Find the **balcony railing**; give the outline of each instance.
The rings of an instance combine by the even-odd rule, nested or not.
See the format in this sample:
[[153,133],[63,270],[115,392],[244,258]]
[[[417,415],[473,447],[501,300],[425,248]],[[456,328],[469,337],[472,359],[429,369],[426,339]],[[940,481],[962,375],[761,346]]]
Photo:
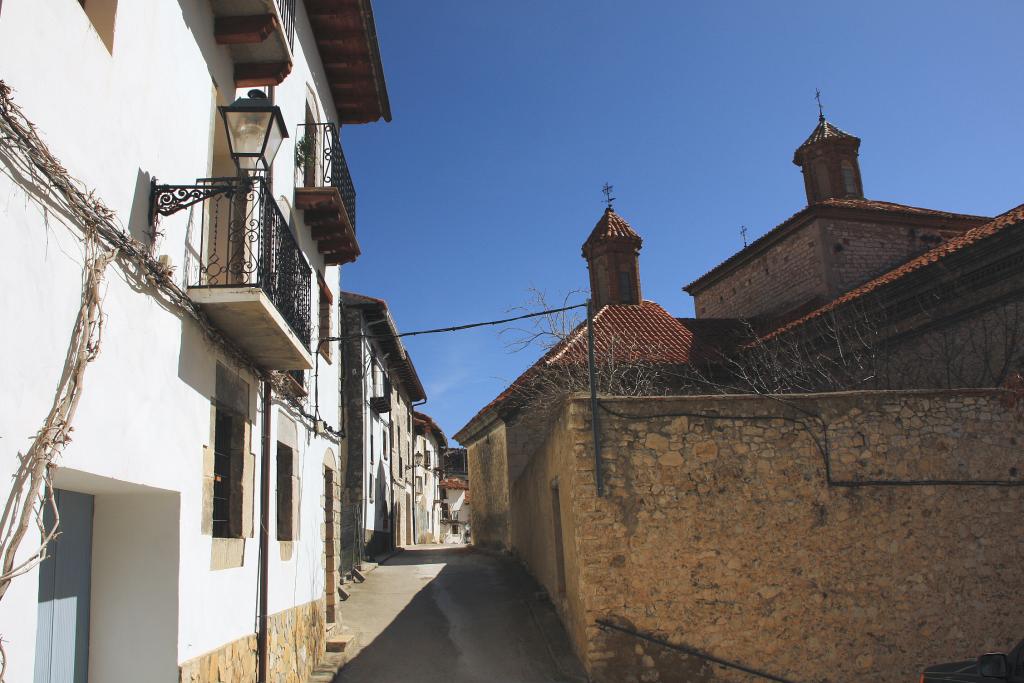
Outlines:
[[285,34],[289,49],[294,51],[294,34],[296,6],[296,0],[275,0],[280,16],[283,30]]
[[231,178],[200,179],[199,184],[232,185],[234,190],[209,199],[203,215],[201,241],[197,246],[196,263],[187,275],[189,286],[193,288],[224,288],[257,287],[263,291],[308,352],[311,338],[311,300],[312,270],[263,178],[258,176],[247,179]]
[[356,228],[356,193],[340,141],[337,125],[329,123],[301,124],[297,125],[296,164],[300,179],[299,187],[333,187],[338,189],[353,232]]

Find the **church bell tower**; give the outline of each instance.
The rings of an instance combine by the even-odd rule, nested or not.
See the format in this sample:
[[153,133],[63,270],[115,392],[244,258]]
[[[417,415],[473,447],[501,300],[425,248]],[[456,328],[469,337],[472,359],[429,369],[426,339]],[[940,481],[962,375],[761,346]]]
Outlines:
[[864,198],[858,159],[860,139],[840,129],[826,120],[819,101],[819,123],[808,138],[794,153],[793,163],[802,168],[808,205],[832,198]]
[[639,251],[642,246],[642,238],[612,209],[611,201],[582,247],[582,255],[587,261],[589,273],[591,297],[595,312],[610,304],[639,304],[642,300],[639,272]]

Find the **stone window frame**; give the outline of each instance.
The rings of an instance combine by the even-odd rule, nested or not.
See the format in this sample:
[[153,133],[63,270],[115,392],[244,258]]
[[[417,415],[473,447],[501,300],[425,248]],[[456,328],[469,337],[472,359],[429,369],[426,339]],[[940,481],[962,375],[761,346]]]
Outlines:
[[[200,534],[211,537],[211,571],[244,566],[244,551],[246,538],[252,538],[254,533],[253,518],[255,475],[255,455],[252,451],[252,427],[249,382],[237,372],[218,362],[215,370],[214,393],[210,400],[210,420],[208,443],[203,445],[203,493],[200,526]],[[233,479],[229,505],[232,516],[228,523],[228,536],[214,536],[213,523],[216,429],[218,412],[227,411],[241,421],[241,447],[232,466]]]
[[[301,488],[300,468],[301,458],[298,446],[297,427],[293,420],[279,412],[275,457],[275,513],[276,539],[283,544],[288,544],[299,539]],[[291,554],[287,553],[286,559],[290,559]],[[284,554],[286,549],[281,549]]]

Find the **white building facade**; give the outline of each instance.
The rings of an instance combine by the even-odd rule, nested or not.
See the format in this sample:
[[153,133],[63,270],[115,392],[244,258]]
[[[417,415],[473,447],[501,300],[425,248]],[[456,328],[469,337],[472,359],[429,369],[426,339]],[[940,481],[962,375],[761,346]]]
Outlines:
[[[54,185],[65,173],[112,212],[103,222],[124,235],[96,237],[100,253],[122,245],[105,269],[100,288],[103,326],[96,358],[86,366],[70,440],[50,471],[60,532],[42,563],[14,579],[0,601],[0,624],[9,681],[129,682],[303,680],[317,662],[335,621],[340,539],[338,510],[343,482],[338,331],[339,266],[356,258],[354,194],[338,138],[342,126],[390,118],[369,2],[317,2],[315,14],[300,0],[152,0],[145,2],[4,0],[0,9],[0,77],[40,139],[0,134],[0,200],[4,269],[0,307],[11,324],[0,342],[10,362],[0,365],[1,480],[9,483],[54,404],[83,296],[83,266],[95,263],[89,219]],[[229,146],[223,108],[255,88],[264,94],[245,101],[269,108],[288,132],[269,169],[253,176],[239,171],[242,137]],[[19,162],[26,150],[44,145],[63,168],[29,168]],[[30,560],[40,543],[34,525],[20,546],[17,562]],[[51,526],[57,517],[49,507],[42,517]]]
[[441,454],[447,444],[444,433],[434,420],[424,413],[416,412],[414,418],[416,436],[415,447],[413,484],[415,512],[414,522],[416,543],[439,543],[441,532],[441,501],[440,488]]
[[426,394],[411,358],[401,341],[397,327],[384,300],[352,292],[342,292],[340,317],[344,322],[346,364],[349,369],[342,391],[346,414],[344,420],[347,437],[343,455],[347,475],[342,497],[343,510],[357,510],[361,520],[358,524],[362,530],[361,547],[355,550],[355,558],[377,557],[411,541],[413,534],[411,478],[412,425],[413,403],[426,400]]

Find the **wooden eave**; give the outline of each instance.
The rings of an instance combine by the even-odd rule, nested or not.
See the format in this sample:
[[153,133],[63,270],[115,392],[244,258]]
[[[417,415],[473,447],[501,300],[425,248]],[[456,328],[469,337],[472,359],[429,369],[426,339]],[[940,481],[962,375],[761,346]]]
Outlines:
[[340,122],[344,124],[368,123],[383,119],[390,122],[391,114],[370,0],[307,0],[305,4]]

